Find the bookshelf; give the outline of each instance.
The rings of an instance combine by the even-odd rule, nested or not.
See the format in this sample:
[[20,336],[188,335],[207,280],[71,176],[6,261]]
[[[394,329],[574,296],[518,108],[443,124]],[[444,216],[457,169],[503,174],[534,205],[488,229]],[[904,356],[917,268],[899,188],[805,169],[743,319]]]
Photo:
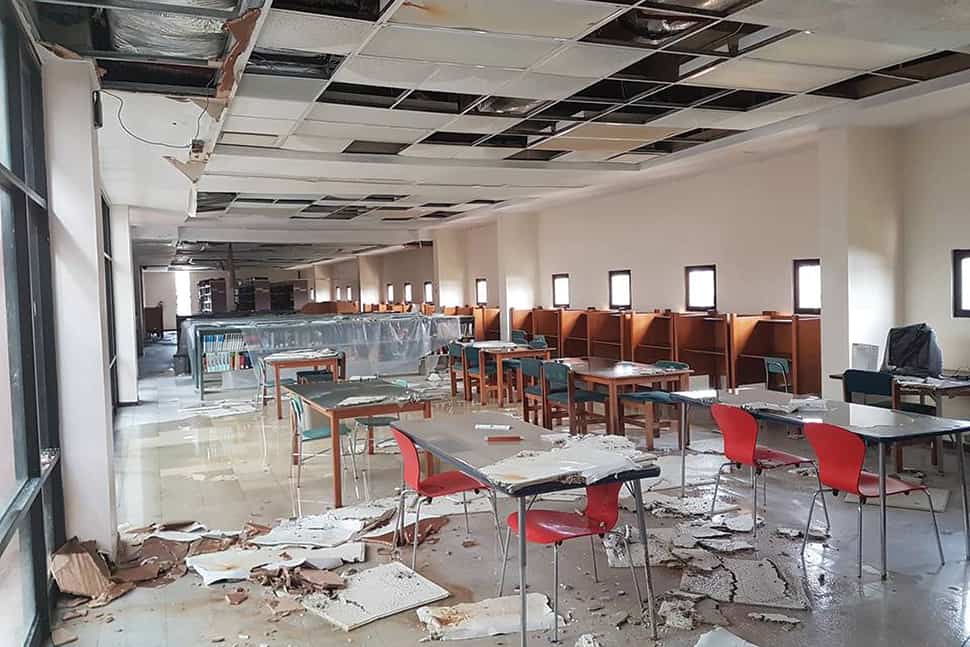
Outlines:
[[821,370],[820,317],[813,315],[793,315],[774,312],[764,312],[759,315],[731,315],[731,335],[732,387],[765,382],[764,360],[767,356],[787,359],[790,364],[790,390],[797,394],[819,394],[821,390]]
[[731,336],[729,329],[729,315],[710,313],[672,313],[674,348],[674,359],[689,364],[697,375],[708,375],[711,388],[718,388],[723,384],[732,384],[732,367],[729,350]]
[[270,284],[268,279],[264,278],[253,278],[242,282],[236,290],[236,310],[240,312],[260,312],[270,310]]
[[246,348],[242,331],[238,329],[197,327],[196,332],[196,365],[197,369],[195,377],[196,386],[200,394],[200,399],[204,399],[207,376],[217,376],[221,386],[222,375],[229,372],[253,369],[252,359]]
[[629,314],[611,311],[589,310],[585,312],[588,343],[588,355],[616,360],[622,360],[626,357],[625,349],[627,345]]
[[648,364],[661,360],[673,360],[674,354],[673,317],[670,311],[657,311],[651,312],[638,312],[630,314],[628,341],[626,357],[632,361]]
[[200,312],[205,313],[222,313],[228,310],[226,281],[223,277],[216,279],[205,279],[198,282],[197,287]]

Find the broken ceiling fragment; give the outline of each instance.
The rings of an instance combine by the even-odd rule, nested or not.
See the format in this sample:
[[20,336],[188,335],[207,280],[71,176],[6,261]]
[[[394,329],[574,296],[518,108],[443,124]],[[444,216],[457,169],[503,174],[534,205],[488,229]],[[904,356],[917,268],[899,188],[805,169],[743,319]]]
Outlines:
[[758,646],[742,639],[722,627],[718,627],[712,631],[706,633],[700,636],[699,640],[695,643],[694,647],[758,647]]
[[[520,599],[518,595],[483,600],[475,603],[463,603],[452,606],[432,607],[422,607],[417,610],[418,619],[425,625],[431,639],[452,640],[469,639],[516,633],[520,632]],[[527,619],[529,631],[552,630],[555,615],[549,605],[547,596],[537,593],[528,593],[527,598]]]
[[747,560],[725,558],[721,567],[710,572],[684,571],[680,586],[682,590],[706,595],[714,600],[789,609],[806,609],[808,605],[801,586],[797,584],[795,578],[771,559]]

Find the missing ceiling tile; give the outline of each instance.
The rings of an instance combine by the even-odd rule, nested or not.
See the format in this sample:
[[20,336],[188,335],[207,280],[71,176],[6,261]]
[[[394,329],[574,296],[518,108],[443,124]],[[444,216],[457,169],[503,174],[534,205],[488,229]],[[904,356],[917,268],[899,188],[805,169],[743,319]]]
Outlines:
[[739,111],[746,111],[755,109],[786,98],[790,95],[780,93],[746,90],[737,90],[702,103],[700,107]]
[[671,108],[635,104],[631,104],[602,115],[596,118],[595,122],[619,124],[645,124],[659,118],[672,112]]
[[578,121],[584,121],[595,117],[611,107],[605,104],[586,102],[582,102],[562,101],[552,105],[545,109],[535,115],[535,119],[570,119]]
[[386,142],[377,142],[361,140],[355,140],[343,150],[344,153],[361,154],[396,155],[410,144]]
[[749,52],[755,49],[801,31],[775,27],[768,27],[755,24],[725,21],[696,32],[678,41],[670,46],[670,50],[732,57]]
[[477,199],[466,202],[466,204],[484,205],[489,205],[500,204],[506,201],[505,200],[483,199]]
[[504,159],[510,160],[531,161],[550,161],[565,154],[571,152],[566,150],[548,150],[529,149],[518,152]]
[[480,146],[510,148],[525,148],[528,144],[528,138],[523,135],[498,134],[488,138],[479,144]]
[[479,99],[477,95],[420,90],[415,90],[408,94],[395,108],[400,109],[405,109],[418,111],[457,114],[462,112]]
[[671,85],[640,99],[636,103],[678,107],[689,107],[699,102],[727,92],[724,88],[718,88],[688,85]]
[[598,82],[582,90],[569,99],[580,101],[611,103],[624,103],[632,100],[659,87],[657,84],[626,80],[608,79]]
[[485,98],[468,113],[473,114],[518,117],[526,117],[549,102],[542,100],[491,96]]
[[294,52],[275,52],[257,49],[251,55],[245,69],[245,73],[301,78],[330,79],[345,57],[331,54],[305,54]]
[[469,133],[442,131],[438,131],[433,133],[419,143],[424,144],[464,145],[469,146],[482,139],[485,135],[478,133]]
[[909,80],[882,76],[871,74],[863,74],[809,93],[811,94],[848,99],[857,100],[910,85],[916,82]]
[[331,16],[350,18],[372,21],[376,21],[384,10],[391,4],[391,0],[278,0],[273,3],[273,9],[280,9]]
[[675,83],[695,74],[718,64],[721,60],[711,57],[686,54],[678,54],[659,52],[647,57],[633,64],[614,74],[613,78],[643,81],[649,81]]
[[722,138],[727,137],[742,131],[728,129],[706,128],[699,128],[685,133],[681,133],[677,135],[672,139],[703,143],[717,140]]
[[221,211],[226,209],[237,197],[237,193],[221,192],[210,192],[198,191],[196,197],[196,209],[197,213],[204,212]]
[[653,6],[658,8],[698,12],[723,17],[760,2],[762,0],[645,0],[641,6]]
[[318,102],[388,108],[395,104],[400,96],[405,92],[404,89],[376,86],[331,82],[318,99]]
[[661,47],[704,27],[711,23],[710,19],[659,11],[640,9],[632,9],[582,39],[588,42],[597,42],[615,45],[650,48]]
[[970,69],[970,54],[950,51],[943,51],[879,70],[877,74],[884,74],[911,80],[924,81],[963,71]]
[[408,197],[407,195],[397,194],[372,194],[362,198],[362,201],[369,202],[373,201],[378,202],[394,202]]
[[446,208],[456,206],[457,203],[443,202],[429,202],[421,205],[422,208]]
[[430,213],[422,215],[421,218],[434,219],[442,219],[450,217],[457,214],[459,212],[445,211],[435,211]]

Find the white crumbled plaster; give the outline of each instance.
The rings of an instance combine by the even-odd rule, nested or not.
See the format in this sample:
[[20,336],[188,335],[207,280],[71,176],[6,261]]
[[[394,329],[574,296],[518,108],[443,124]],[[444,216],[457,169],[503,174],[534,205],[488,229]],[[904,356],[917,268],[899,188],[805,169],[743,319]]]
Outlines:
[[719,627],[714,630],[701,635],[693,647],[758,647],[758,646],[742,639],[725,629]]
[[[463,603],[452,606],[431,607],[427,606],[419,608],[416,612],[419,620],[424,624],[432,640],[461,640],[516,633],[520,632],[520,599],[518,595],[500,597],[473,603]],[[527,613],[528,631],[552,630],[554,621],[554,614],[549,605],[547,596],[537,593],[528,593],[527,598]]]
[[793,576],[769,559],[755,560],[728,559],[724,559],[721,567],[707,573],[687,570],[683,575],[680,586],[682,590],[703,594],[717,601],[738,603],[790,609],[806,609],[808,605],[802,589]]

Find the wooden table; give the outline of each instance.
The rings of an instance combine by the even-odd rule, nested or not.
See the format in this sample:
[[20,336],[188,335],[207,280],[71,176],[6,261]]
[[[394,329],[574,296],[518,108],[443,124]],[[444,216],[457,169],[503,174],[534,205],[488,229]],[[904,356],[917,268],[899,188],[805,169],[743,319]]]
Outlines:
[[[412,390],[380,379],[334,383],[313,383],[289,385],[284,387],[291,395],[302,399],[309,416],[322,415],[329,421],[331,431],[334,507],[342,507],[342,490],[340,424],[342,420],[379,415],[398,414],[405,412],[422,412],[425,418],[431,418],[431,400]],[[351,397],[371,397],[384,396],[384,401],[353,405],[343,405],[344,400]],[[293,456],[297,457],[296,434],[300,430],[293,430]]]
[[561,358],[556,361],[567,365],[576,376],[584,382],[606,386],[608,390],[608,406],[607,433],[614,434],[618,433],[619,427],[618,404],[621,388],[632,386],[645,386],[652,389],[675,390],[689,390],[689,377],[694,372],[690,369],[675,370],[659,368],[653,365],[595,357],[583,357],[581,358]]
[[[526,518],[528,500],[540,494],[582,488],[588,484],[582,479],[564,478],[517,486],[491,478],[482,470],[524,450],[547,452],[553,448],[552,444],[542,439],[546,429],[498,412],[483,411],[475,413],[451,416],[430,420],[411,420],[395,422],[392,426],[428,453],[498,492],[505,494],[516,501],[520,521]],[[639,537],[647,537],[646,522],[639,479],[660,476],[660,468],[654,463],[616,473],[599,480],[598,484],[614,482],[632,483],[631,491],[634,496]],[[518,538],[520,614],[520,646],[527,646],[527,597],[528,591],[526,561],[527,551],[526,532],[520,532]],[[652,637],[656,638],[655,609],[649,553],[644,543],[647,604]],[[500,433],[520,436],[520,442],[487,442],[487,436],[497,433],[480,425],[509,425],[509,430]]]
[[[536,358],[549,361],[553,348],[533,348],[529,346],[509,344],[503,346],[489,345],[478,345],[479,351],[479,367],[485,366],[486,356],[490,355],[495,358],[497,369],[498,407],[504,407],[504,378],[503,361],[507,359],[528,358]],[[487,389],[481,388],[480,393],[481,405],[487,405]],[[519,377],[519,385],[523,381]]]
[[[886,522],[886,449],[888,445],[902,441],[918,439],[930,439],[945,435],[953,435],[958,442],[964,433],[970,430],[970,421],[949,419],[833,400],[825,400],[826,410],[786,413],[767,409],[750,411],[755,418],[801,428],[806,422],[819,422],[831,424],[847,430],[863,439],[867,444],[875,445],[878,451],[878,469],[880,485],[880,514],[881,570],[882,580],[887,578]],[[671,395],[682,404],[682,438],[686,438],[686,428],[690,405],[709,407],[715,403],[737,406],[754,403],[771,403],[784,405],[790,403],[793,396],[786,393],[753,388],[677,392]],[[970,507],[967,500],[966,468],[963,451],[958,451],[963,509],[966,557],[970,560]],[[685,492],[686,443],[681,442],[681,497]]]
[[311,357],[308,353],[305,357],[285,352],[274,355],[269,355],[263,359],[264,363],[272,367],[274,372],[277,419],[282,419],[282,403],[280,378],[282,369],[307,368],[318,371],[321,366],[333,373],[335,382],[345,377],[345,366],[343,353],[320,353]]

